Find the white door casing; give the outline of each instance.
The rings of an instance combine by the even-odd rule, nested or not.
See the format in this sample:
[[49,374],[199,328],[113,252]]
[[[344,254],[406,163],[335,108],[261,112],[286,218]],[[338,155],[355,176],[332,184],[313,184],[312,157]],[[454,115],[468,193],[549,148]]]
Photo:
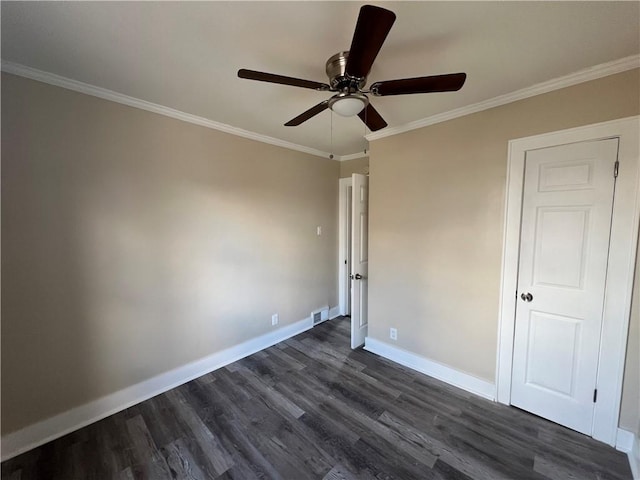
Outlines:
[[636,116],[617,120],[509,141],[509,155],[507,177],[507,189],[498,335],[498,350],[496,374],[497,400],[505,404],[511,404],[512,375],[518,267],[525,157],[528,151],[549,147],[592,140],[615,138],[619,140],[618,151],[619,173],[616,183],[611,223],[610,246],[607,270],[607,285],[604,297],[601,336],[596,383],[598,390],[598,399],[594,406],[591,435],[596,439],[614,446],[618,423],[635,262],[640,212],[639,192],[640,178],[640,117]]
[[512,378],[511,404],[583,433],[591,435],[603,308],[614,185],[614,172],[617,156],[618,138],[595,141],[589,141],[528,151],[525,160],[524,190],[522,212],[521,236]]
[[364,344],[368,329],[368,217],[368,176],[360,174],[352,174],[353,193],[352,200],[352,248],[351,263],[352,267],[351,278],[352,289],[351,324],[351,348],[356,348]]
[[338,212],[339,224],[338,285],[339,309],[340,315],[350,315],[351,311],[351,283],[350,279],[351,269],[351,251],[352,247],[351,243],[352,213],[352,177],[347,178],[341,178],[339,181],[339,214]]

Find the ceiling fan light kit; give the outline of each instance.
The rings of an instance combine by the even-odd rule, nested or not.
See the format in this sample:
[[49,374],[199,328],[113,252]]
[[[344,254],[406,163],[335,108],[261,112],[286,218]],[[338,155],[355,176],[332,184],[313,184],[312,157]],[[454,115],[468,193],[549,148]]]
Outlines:
[[383,118],[370,103],[367,94],[382,96],[455,91],[462,87],[466,79],[466,73],[461,73],[411,78],[377,82],[371,85],[370,90],[364,90],[370,70],[396,18],[393,12],[376,6],[364,5],[360,10],[350,50],[338,52],[326,61],[326,73],[329,79],[329,84],[244,69],[238,71],[239,78],[300,87],[323,91],[338,92],[329,99],[323,101],[286,123],[285,126],[297,126],[315,116],[328,108],[339,115],[348,117],[357,115],[371,131],[376,131],[388,126]]
[[334,96],[329,100],[329,108],[336,113],[344,117],[349,117],[354,116],[361,112],[369,103],[368,97],[361,93],[356,92],[354,93],[341,93]]

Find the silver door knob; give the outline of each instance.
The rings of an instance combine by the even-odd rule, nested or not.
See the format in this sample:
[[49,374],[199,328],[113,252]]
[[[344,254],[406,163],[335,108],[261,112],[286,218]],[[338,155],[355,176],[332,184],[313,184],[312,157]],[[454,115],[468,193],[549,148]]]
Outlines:
[[355,274],[355,279],[357,280],[361,280],[359,279],[365,278],[363,276],[359,274]]
[[521,294],[521,298],[523,301],[530,302],[534,299],[533,298],[532,294],[527,292],[528,293],[523,293]]

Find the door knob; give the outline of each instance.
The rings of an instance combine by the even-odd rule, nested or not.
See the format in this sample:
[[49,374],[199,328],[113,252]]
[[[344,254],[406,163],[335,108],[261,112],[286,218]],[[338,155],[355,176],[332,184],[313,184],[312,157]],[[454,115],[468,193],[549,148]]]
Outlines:
[[523,301],[530,302],[534,299],[533,298],[532,294],[527,292],[528,293],[523,293],[521,294],[521,298]]
[[357,280],[361,280],[359,279],[365,278],[363,276],[357,273],[356,275],[355,273],[355,279]]

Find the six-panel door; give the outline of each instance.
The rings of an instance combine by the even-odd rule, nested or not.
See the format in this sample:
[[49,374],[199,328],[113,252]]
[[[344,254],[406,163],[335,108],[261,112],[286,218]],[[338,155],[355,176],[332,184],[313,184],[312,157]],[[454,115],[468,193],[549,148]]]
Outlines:
[[614,167],[617,156],[618,139],[607,139],[534,150],[526,154],[514,348],[511,401],[514,405],[583,433],[591,433],[609,244],[614,184]]

